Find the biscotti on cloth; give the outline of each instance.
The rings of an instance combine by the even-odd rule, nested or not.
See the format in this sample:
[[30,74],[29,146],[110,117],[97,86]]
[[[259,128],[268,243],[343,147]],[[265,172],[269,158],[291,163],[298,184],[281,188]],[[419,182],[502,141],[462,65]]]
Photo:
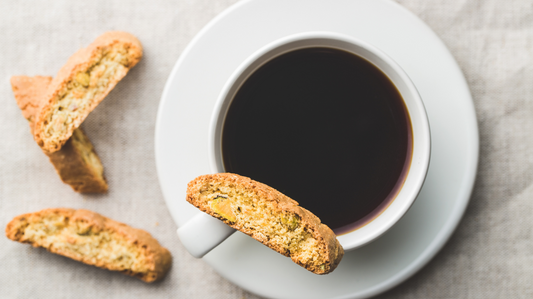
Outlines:
[[151,282],[162,279],[170,269],[172,258],[170,252],[159,244],[148,232],[128,226],[87,210],[78,210],[63,208],[55,208],[18,216],[8,223],[5,231],[8,238],[15,241],[31,244],[35,247],[43,247],[52,252],[88,264],[136,277],[146,282]]
[[51,153],[59,150],[72,135],[89,114],[127,73],[129,69],[136,65],[142,56],[142,47],[140,42],[131,34],[125,32],[111,31],[99,36],[91,45],[75,53],[60,70],[49,86],[35,120],[34,137],[37,143],[46,151]]
[[[70,185],[76,192],[87,193],[104,193],[109,189],[103,173],[103,167],[99,158],[95,151],[93,145],[80,127],[74,131],[72,136],[60,150],[52,153],[44,152],[49,158],[63,182]],[[44,95],[53,77],[37,76],[33,77],[23,76],[13,76],[11,79],[11,84],[14,95],[18,105],[21,110],[24,117],[28,120],[32,134],[33,132],[35,116],[38,111]]]
[[321,223],[320,219],[309,211],[299,206],[298,203],[275,189],[246,177],[227,173],[200,176],[189,183],[187,189],[187,200],[202,211],[219,219],[228,225],[247,234],[276,251],[291,258],[297,264],[316,274],[326,274],[332,272],[342,259],[344,252],[333,231],[326,225]]
[[15,99],[24,117],[29,123],[30,129],[33,136],[33,129],[35,122],[35,117],[39,110],[43,98],[52,80],[52,76],[36,76],[32,77],[26,76],[11,76],[10,82]]

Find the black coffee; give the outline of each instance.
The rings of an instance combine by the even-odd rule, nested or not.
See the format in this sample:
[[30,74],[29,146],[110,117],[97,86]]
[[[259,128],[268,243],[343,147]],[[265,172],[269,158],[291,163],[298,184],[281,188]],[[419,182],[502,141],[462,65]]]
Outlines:
[[338,234],[348,232],[365,224],[384,210],[390,203],[403,183],[411,161],[412,135],[410,120],[401,96],[390,80],[376,67],[364,59],[344,51],[327,48],[309,48],[286,53],[268,62],[252,74],[238,91],[231,104],[223,127],[222,148],[225,171],[247,176],[273,187],[299,202],[301,206],[311,211]]

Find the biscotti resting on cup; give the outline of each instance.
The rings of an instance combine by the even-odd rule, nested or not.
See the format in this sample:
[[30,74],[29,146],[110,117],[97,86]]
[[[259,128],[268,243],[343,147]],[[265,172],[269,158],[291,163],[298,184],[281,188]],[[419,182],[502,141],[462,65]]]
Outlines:
[[58,151],[85,119],[90,112],[97,106],[114,87],[141,58],[142,54],[142,47],[139,41],[132,35],[128,33],[115,31],[116,32],[107,32],[100,36],[89,46],[76,52],[60,70],[51,83],[35,120],[34,137],[37,143],[47,152],[53,152]]
[[247,234],[276,251],[291,258],[297,264],[316,274],[326,274],[332,272],[342,259],[344,252],[333,231],[326,225],[321,223],[320,219],[309,211],[299,206],[297,202],[286,196],[275,189],[246,177],[228,173],[220,173],[200,176],[189,183],[187,189],[187,201],[201,210],[221,220],[228,225]]
[[[44,152],[49,158],[63,182],[70,185],[76,192],[87,193],[104,193],[109,189],[105,178],[103,174],[103,167],[99,158],[95,151],[93,145],[80,127],[73,132],[71,137],[60,150],[53,153]],[[21,110],[24,117],[28,120],[32,134],[34,125],[35,116],[38,111],[44,95],[53,77],[37,76],[33,77],[23,76],[12,76],[11,83],[13,92],[18,105]]]
[[170,252],[159,244],[148,232],[115,221],[88,210],[76,210],[64,208],[55,208],[18,216],[8,223],[5,231],[8,238],[15,241],[31,244],[35,247],[44,247],[49,251],[88,264],[136,277],[146,282],[151,282],[162,279],[167,273],[171,265],[172,258]]

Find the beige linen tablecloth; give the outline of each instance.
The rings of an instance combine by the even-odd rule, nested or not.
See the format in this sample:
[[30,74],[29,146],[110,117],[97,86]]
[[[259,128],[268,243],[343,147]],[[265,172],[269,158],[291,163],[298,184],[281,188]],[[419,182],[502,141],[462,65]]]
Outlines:
[[[124,1],[16,1],[0,0],[0,227],[4,228],[10,219],[19,214],[60,206],[94,210],[119,221],[147,230],[172,252],[174,262],[168,277],[160,283],[148,284],[126,276],[84,265],[39,249],[13,242],[0,235],[0,298],[258,298],[227,282],[203,262],[192,258],[179,243],[175,233],[176,227],[165,205],[157,179],[154,158],[154,131],[157,108],[165,81],[178,57],[193,37],[208,22],[236,0]],[[474,194],[463,221],[443,250],[422,270],[404,283],[378,298],[533,298],[533,0],[500,1],[496,0],[402,0],[398,1],[421,18],[441,37],[457,60],[467,79],[474,98],[481,136],[480,166]],[[90,43],[95,37],[108,30],[130,31],[142,41],[145,51],[144,58],[87,119],[83,125],[101,157],[110,186],[109,194],[102,195],[78,195],[60,181],[51,165],[30,136],[29,129],[14,100],[8,80],[13,75],[54,75],[72,53]]]

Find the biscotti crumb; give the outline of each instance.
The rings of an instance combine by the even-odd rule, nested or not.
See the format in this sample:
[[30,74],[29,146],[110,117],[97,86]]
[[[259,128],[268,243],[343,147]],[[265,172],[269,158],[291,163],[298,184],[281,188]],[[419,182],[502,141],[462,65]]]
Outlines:
[[76,52],[60,70],[51,83],[35,121],[34,136],[37,143],[47,152],[51,153],[59,150],[86,118],[114,87],[142,57],[142,47],[138,39],[126,32],[113,31],[105,33],[99,37],[89,46]]
[[[74,131],[72,136],[60,150],[53,153],[44,152],[49,158],[63,182],[70,185],[74,191],[82,193],[103,193],[108,191],[108,185],[103,173],[104,171],[103,166],[92,144],[80,127]],[[33,134],[35,116],[39,110],[44,95],[52,79],[51,77],[35,76],[36,77],[20,76],[13,76],[11,79],[11,84],[14,95],[18,105],[21,110],[23,115],[29,122],[31,134]]]
[[297,264],[316,274],[327,274],[333,271],[342,259],[344,252],[333,231],[326,225],[321,223],[320,219],[307,210],[299,206],[298,203],[273,188],[245,177],[228,173],[217,174],[200,176],[189,183],[187,189],[187,201],[203,211],[223,221],[228,225],[247,234],[276,251],[291,258]]
[[24,243],[28,243],[35,247],[42,247],[51,252],[88,264],[136,277],[146,282],[152,282],[162,279],[167,273],[171,265],[172,258],[170,252],[164,247],[146,231],[133,228],[125,224],[117,222],[92,211],[61,208],[55,208],[18,216],[8,223],[5,231],[8,238],[12,240]]

